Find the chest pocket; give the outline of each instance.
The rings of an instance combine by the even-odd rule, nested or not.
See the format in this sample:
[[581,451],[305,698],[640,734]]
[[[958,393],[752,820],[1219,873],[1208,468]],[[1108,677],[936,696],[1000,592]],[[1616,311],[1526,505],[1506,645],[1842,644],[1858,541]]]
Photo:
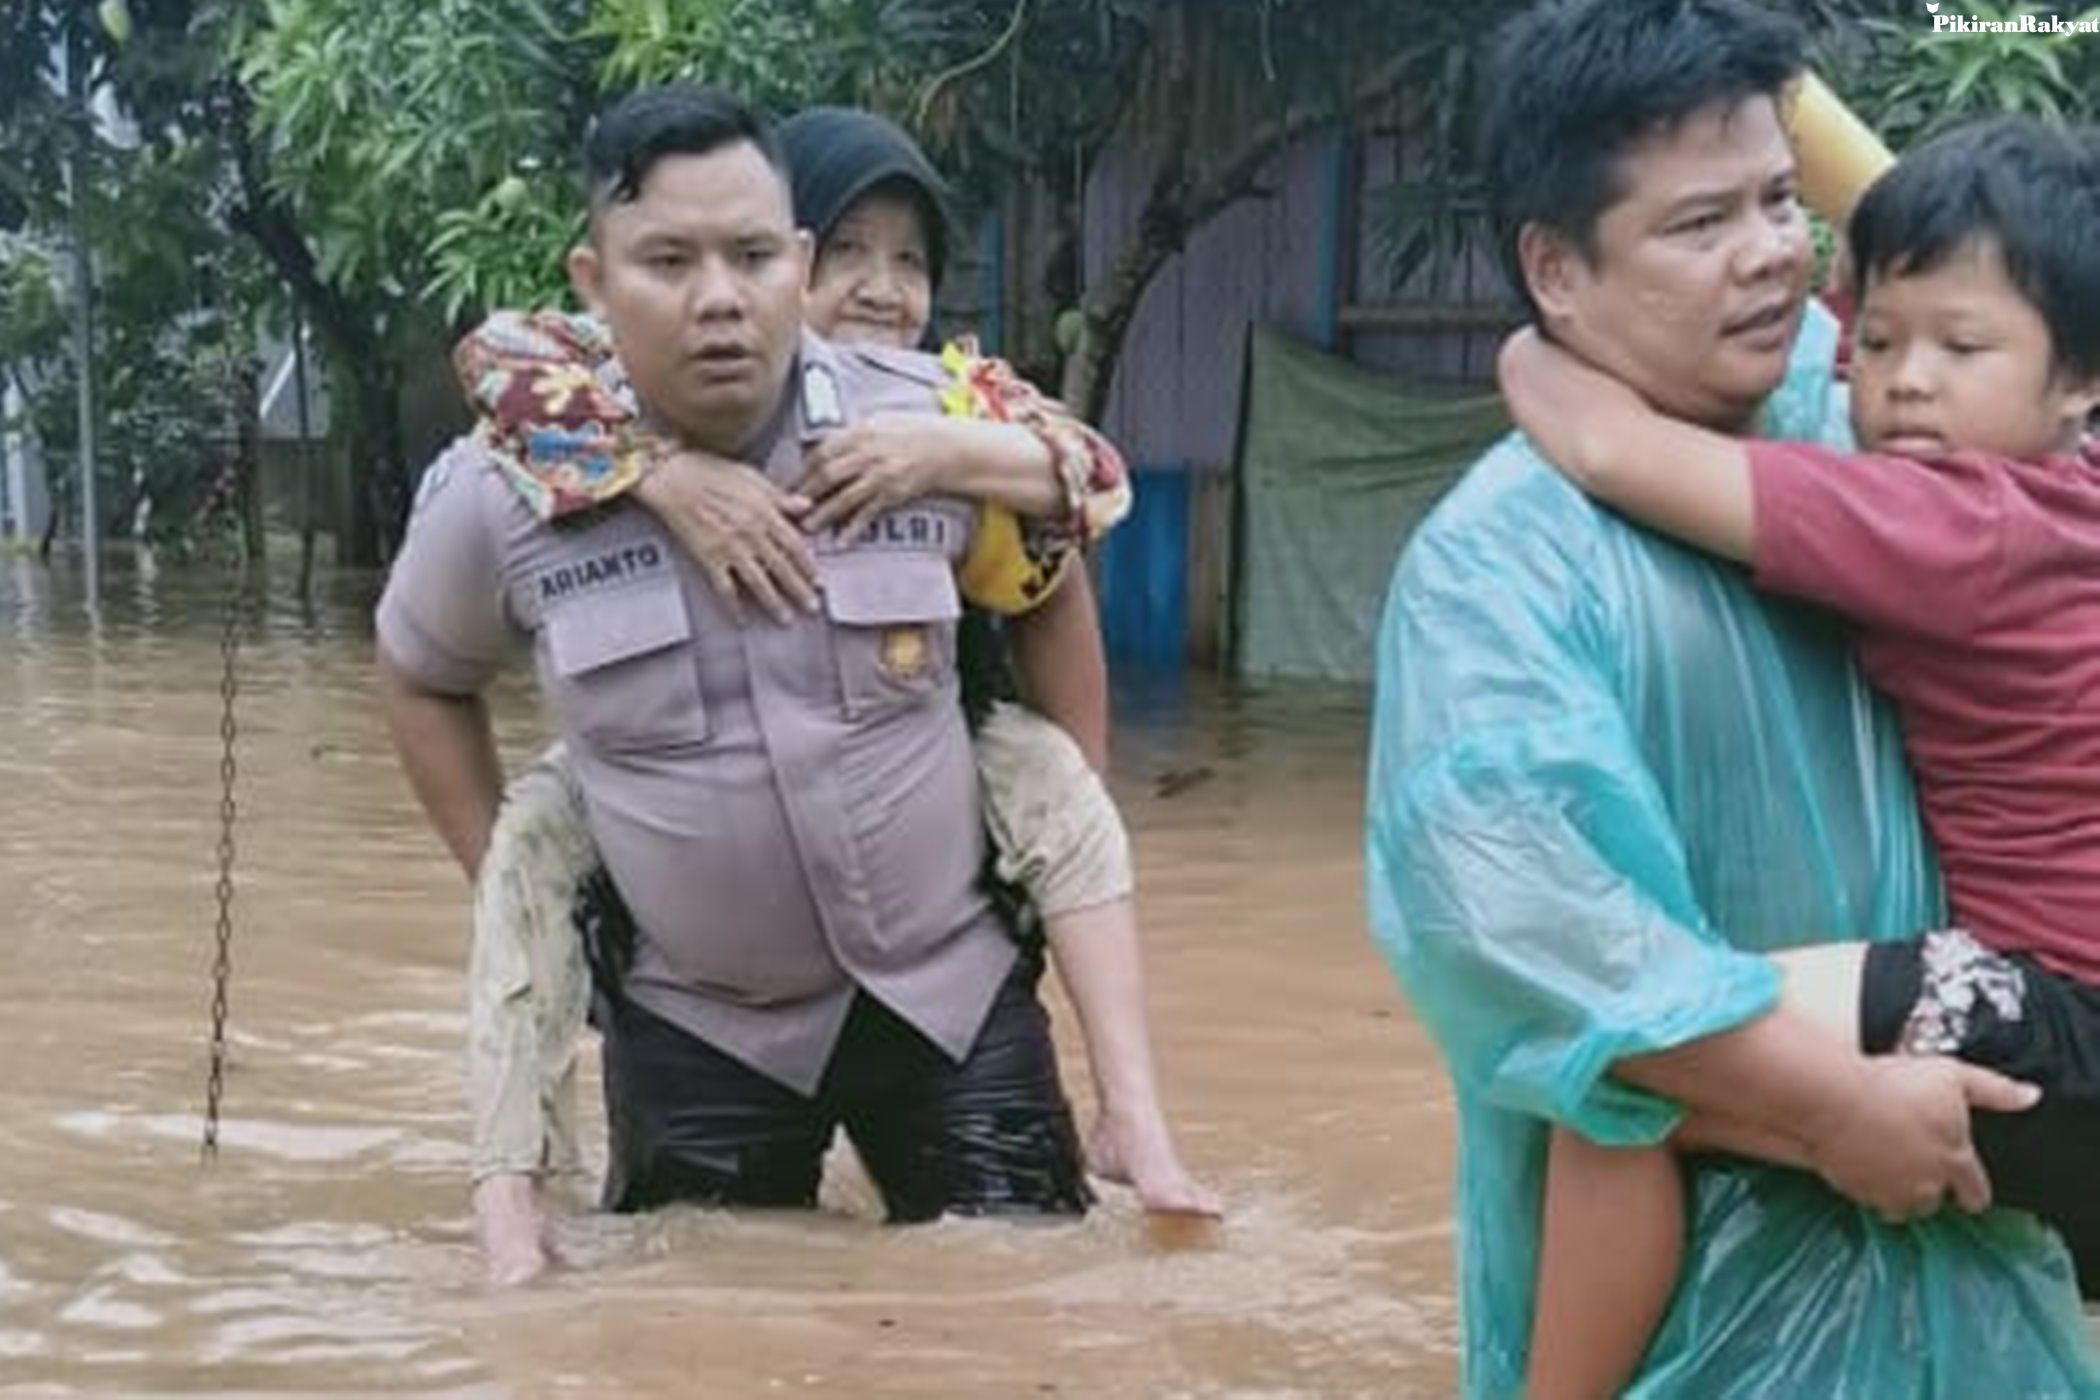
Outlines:
[[825,606],[832,622],[843,704],[848,719],[946,696],[955,674],[955,623],[962,612],[951,563],[940,552],[868,552],[823,556]]
[[710,732],[700,685],[692,622],[675,578],[570,600],[550,610],[544,621],[544,685],[561,728],[578,744],[605,753],[659,752],[704,743]]

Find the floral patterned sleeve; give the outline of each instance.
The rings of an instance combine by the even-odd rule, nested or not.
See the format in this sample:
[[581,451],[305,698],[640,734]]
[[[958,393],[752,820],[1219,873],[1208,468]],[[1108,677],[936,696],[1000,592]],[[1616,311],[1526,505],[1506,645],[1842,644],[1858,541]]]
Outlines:
[[[476,430],[512,486],[540,519],[553,519],[599,507],[631,489],[651,468],[653,440],[638,428],[634,400],[604,327],[591,317],[552,311],[498,311],[460,341],[454,352],[454,366],[477,420]],[[1127,469],[1114,444],[1019,376],[1006,361],[978,354],[973,341],[959,340],[946,346],[941,359],[951,378],[940,398],[948,415],[1023,425],[1049,449],[1063,493],[1064,509],[1049,517],[1018,519],[1018,546],[1033,559],[1045,585],[1061,572],[1061,556],[1096,542],[1129,512],[1131,500]]]
[[604,327],[591,317],[552,311],[526,312],[498,311],[460,341],[453,355],[455,370],[477,419],[476,430],[512,486],[540,519],[549,520],[595,508],[631,489],[650,468],[649,441],[638,429],[633,398]]
[[1007,361],[980,354],[973,339],[961,338],[946,345],[941,358],[953,379],[942,398],[949,415],[1018,424],[1033,431],[1049,450],[1064,494],[1065,509],[1056,516],[1023,520],[1022,529],[1046,547],[1084,547],[1096,542],[1129,513],[1131,492],[1125,461],[1110,440],[1022,378]]

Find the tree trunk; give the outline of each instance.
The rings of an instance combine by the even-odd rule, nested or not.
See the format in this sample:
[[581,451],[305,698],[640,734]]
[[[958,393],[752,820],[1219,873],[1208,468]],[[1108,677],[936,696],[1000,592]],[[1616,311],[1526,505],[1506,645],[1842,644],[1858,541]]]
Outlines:
[[258,378],[254,356],[244,352],[234,357],[234,363],[241,368],[237,382],[241,391],[234,401],[236,408],[236,494],[245,556],[251,566],[259,564],[265,557],[266,544],[261,478],[261,450],[260,427],[252,387]]
[[320,338],[336,416],[349,422],[330,431],[344,433],[352,479],[350,518],[337,542],[340,562],[368,566],[387,564],[405,526],[408,467],[401,428],[399,371],[392,349],[366,309],[321,278],[318,263],[290,213],[266,186],[248,131],[249,107],[245,92],[235,85],[229,96],[227,126],[241,180],[242,198],[230,214],[230,224],[249,237],[279,274]]
[[1184,207],[1188,192],[1197,71],[1190,6],[1181,2],[1164,14],[1158,31],[1163,49],[1166,128],[1157,138],[1162,157],[1138,223],[1137,242],[1119,258],[1105,283],[1082,300],[1082,334],[1066,367],[1061,388],[1064,402],[1086,421],[1098,424],[1105,412],[1124,340],[1143,292],[1159,269],[1178,251],[1187,232]]
[[1106,409],[1123,347],[1143,295],[1155,276],[1182,250],[1189,236],[1234,203],[1258,192],[1261,168],[1294,142],[1321,126],[1389,97],[1411,72],[1422,51],[1412,49],[1391,57],[1337,103],[1284,112],[1253,130],[1198,178],[1190,171],[1189,154],[1193,139],[1198,58],[1185,5],[1177,6],[1163,41],[1169,44],[1167,126],[1157,139],[1163,157],[1138,223],[1135,241],[1118,257],[1106,279],[1082,301],[1083,328],[1079,344],[1066,362],[1061,388],[1065,403],[1088,421],[1098,424]]
[[326,356],[327,373],[331,384],[331,404],[338,406],[330,433],[341,435],[350,469],[349,514],[338,543],[338,561],[361,567],[388,565],[405,529],[408,502],[406,452],[400,428],[400,383],[390,358],[358,366],[348,365],[341,351]]
[[1155,276],[1182,247],[1191,225],[1177,202],[1159,202],[1147,207],[1136,243],[1127,249],[1100,290],[1088,296],[1083,305],[1083,327],[1079,346],[1067,363],[1061,392],[1065,403],[1089,423],[1099,424],[1107,407],[1124,344],[1144,293]]

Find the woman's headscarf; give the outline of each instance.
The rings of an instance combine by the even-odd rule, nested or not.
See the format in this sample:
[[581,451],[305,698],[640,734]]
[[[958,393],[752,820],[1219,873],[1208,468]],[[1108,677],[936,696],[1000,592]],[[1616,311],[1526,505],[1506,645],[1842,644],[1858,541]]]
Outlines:
[[928,248],[930,283],[937,291],[946,262],[948,186],[913,140],[889,120],[860,109],[813,106],[780,123],[775,133],[788,168],[796,221],[811,231],[820,247],[854,203],[880,185],[899,187],[920,205]]

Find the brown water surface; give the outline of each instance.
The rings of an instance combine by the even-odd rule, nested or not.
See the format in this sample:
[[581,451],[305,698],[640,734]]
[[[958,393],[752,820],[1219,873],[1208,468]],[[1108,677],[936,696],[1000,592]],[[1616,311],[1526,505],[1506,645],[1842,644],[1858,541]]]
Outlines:
[[[0,979],[13,1064],[0,1088],[0,1390],[29,1394],[192,1393],[579,1396],[1376,1396],[1449,1394],[1456,1364],[1447,1207],[1452,1119],[1443,1075],[1363,934],[1360,861],[1363,700],[1356,694],[1291,688],[1236,695],[1178,676],[1127,688],[1120,698],[1116,789],[1137,840],[1155,1019],[1169,1099],[1191,1164],[1227,1196],[1230,1220],[1205,1248],[1164,1249],[1115,1190],[1083,1226],[1031,1227],[980,1221],[891,1230],[875,1225],[850,1182],[814,1215],[671,1212],[637,1220],[580,1215],[561,1234],[574,1263],[542,1285],[498,1295],[479,1287],[466,1210],[461,1077],[464,890],[413,806],[382,733],[368,667],[370,579],[337,576],[311,609],[279,600],[258,617],[242,670],[234,1053],[220,1161],[198,1164],[220,759],[217,602],[210,582],[115,560],[100,617],[89,622],[70,574],[0,557]],[[495,699],[506,754],[529,754],[541,732],[522,671]],[[1068,1084],[1083,1099],[1085,1074],[1068,1053]]]

